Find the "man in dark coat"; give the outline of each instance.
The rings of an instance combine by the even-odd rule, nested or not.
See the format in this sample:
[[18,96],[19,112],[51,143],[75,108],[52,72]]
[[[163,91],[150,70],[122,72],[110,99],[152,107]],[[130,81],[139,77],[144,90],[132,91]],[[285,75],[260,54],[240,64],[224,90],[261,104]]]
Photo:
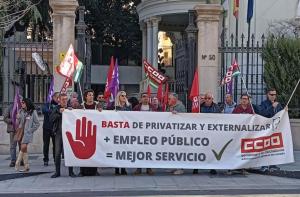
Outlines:
[[[267,91],[267,99],[263,101],[259,107],[258,113],[263,116],[267,118],[270,118],[274,116],[275,114],[283,109],[282,105],[277,101],[277,93],[276,89],[272,88]],[[271,165],[269,166],[263,166],[261,169],[261,171],[265,172],[272,171],[276,171],[281,169],[275,165]]]
[[[67,109],[68,102],[68,98],[66,94],[65,93],[61,93],[59,96],[59,103],[60,103],[52,112],[50,116],[50,121],[52,122],[54,135],[55,135],[55,166],[56,172],[50,177],[52,178],[56,178],[60,176],[61,158],[62,153],[63,149],[62,150],[63,145],[62,134],[62,114],[65,109]],[[74,177],[75,177],[75,174],[73,172],[73,167],[69,167],[69,176]]]
[[54,109],[55,109],[58,104],[58,100],[59,94],[58,92],[55,92],[52,97],[51,103],[47,103],[43,105],[42,112],[44,114],[43,131],[43,151],[44,159],[43,157],[44,165],[44,166],[48,166],[49,158],[49,151],[50,139],[51,137],[53,148],[53,158],[55,158],[55,136],[51,134],[53,134],[52,128],[53,130],[52,124],[49,118],[50,118],[50,115]]

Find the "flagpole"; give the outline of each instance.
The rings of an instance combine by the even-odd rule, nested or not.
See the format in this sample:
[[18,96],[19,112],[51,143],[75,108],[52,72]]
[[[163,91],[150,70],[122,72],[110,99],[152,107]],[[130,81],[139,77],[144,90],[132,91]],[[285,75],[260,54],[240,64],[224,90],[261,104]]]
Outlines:
[[[115,112],[116,110],[116,98],[117,94],[116,91],[116,87],[114,90],[115,94],[114,102]],[[118,97],[118,99],[119,99],[119,98]]]
[[[238,21],[239,13],[239,0],[238,1],[238,2],[235,0],[234,1],[235,6],[234,8],[235,10],[237,5],[238,6],[237,8],[237,12],[235,16],[236,20],[236,28],[235,43],[236,51],[235,56],[235,60],[238,60],[238,51],[237,53],[238,45],[238,23],[239,19]],[[235,100],[237,100],[237,84],[238,86],[237,82],[238,82],[237,78],[235,78],[234,83]]]
[[[199,93],[198,98],[199,112],[200,114],[201,110],[201,106],[200,101],[201,96],[200,87],[200,83],[198,89],[199,92],[197,93]],[[198,75],[198,84],[200,80],[199,79],[199,72]],[[198,72],[198,71],[197,70],[197,72]]]
[[[85,98],[83,96],[80,80],[78,84],[81,96],[81,98]],[[83,103],[84,111],[86,109],[85,106],[84,101]]]
[[[247,13],[248,32],[247,49],[247,60],[246,77],[246,85],[248,89],[248,83],[249,67],[250,49],[251,29],[251,21],[253,14],[253,10],[254,0],[248,0]],[[252,84],[251,86],[251,91],[252,89]],[[253,73],[253,70],[252,71]],[[251,78],[252,80],[252,77]]]
[[243,75],[241,76],[242,82],[243,83],[246,90],[247,95],[248,95],[251,107],[253,111],[253,113],[255,113],[252,102],[250,98],[250,96],[247,88],[244,81]]
[[296,91],[298,86],[300,82],[300,77],[290,97],[286,105],[287,108],[291,100],[294,95],[295,91]]
[[200,103],[201,99],[200,90],[199,92],[198,100],[199,108],[199,113],[201,113],[201,101]]
[[251,19],[248,23],[248,33],[247,48],[247,62],[246,77],[247,75],[246,80],[246,86],[248,89],[248,80],[249,70],[249,66],[250,50],[250,35],[251,23]]

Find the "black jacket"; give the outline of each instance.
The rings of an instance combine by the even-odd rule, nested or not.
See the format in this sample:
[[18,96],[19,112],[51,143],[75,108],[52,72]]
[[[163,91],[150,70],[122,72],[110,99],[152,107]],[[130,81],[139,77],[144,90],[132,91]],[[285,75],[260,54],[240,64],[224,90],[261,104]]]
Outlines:
[[58,104],[54,101],[52,100],[50,104],[48,103],[44,104],[42,108],[42,110],[44,117],[43,128],[45,129],[52,130],[52,122],[50,120],[50,116],[52,112],[56,107]]
[[50,118],[50,121],[52,125],[52,131],[54,135],[62,135],[62,113],[60,112],[60,108],[62,108],[59,104],[57,107],[53,109],[51,114],[49,118]]

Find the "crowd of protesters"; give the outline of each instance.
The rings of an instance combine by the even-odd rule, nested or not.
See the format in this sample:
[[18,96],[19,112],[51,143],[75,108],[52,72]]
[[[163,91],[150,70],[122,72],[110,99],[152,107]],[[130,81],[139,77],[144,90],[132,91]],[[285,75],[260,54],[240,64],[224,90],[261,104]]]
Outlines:
[[[48,166],[49,160],[49,152],[50,140],[52,141],[53,149],[53,157],[55,165],[55,172],[50,178],[55,178],[60,176],[61,159],[63,155],[62,126],[62,113],[67,109],[96,110],[100,112],[104,110],[131,111],[140,111],[159,112],[163,111],[162,106],[159,102],[158,98],[152,97],[146,93],[141,93],[139,100],[133,96],[128,100],[126,91],[119,91],[116,96],[114,103],[110,105],[102,92],[98,92],[97,96],[93,90],[89,89],[84,92],[82,104],[80,101],[77,93],[73,93],[69,99],[66,94],[57,92],[53,94],[51,102],[44,104],[42,111],[44,116],[43,131],[43,157],[44,166]],[[7,110],[4,115],[4,120],[7,124],[7,131],[10,135],[10,152],[11,158],[10,167],[15,167],[16,171],[21,171],[20,166],[24,165],[23,171],[29,172],[28,147],[32,140],[35,132],[39,126],[38,116],[34,106],[31,100],[27,98],[21,99],[22,106],[17,115],[18,128],[14,128],[12,117],[12,104]],[[241,95],[239,104],[234,102],[232,95],[226,94],[224,103],[220,105],[214,101],[214,95],[208,92],[200,96],[200,113],[253,114],[258,114],[268,118],[272,117],[278,112],[283,109],[282,105],[277,101],[277,93],[275,89],[269,89],[267,92],[267,98],[261,104],[256,106],[251,103],[251,99],[249,95],[245,93]],[[174,114],[179,113],[187,112],[185,105],[178,99],[177,93],[169,93],[166,111]],[[97,167],[80,167],[80,173],[76,176],[88,176],[99,175]],[[127,175],[126,168],[115,168],[115,175]],[[260,169],[265,172],[270,170],[279,170],[278,166],[264,166]],[[185,173],[183,169],[175,169],[172,173],[177,175]],[[142,168],[135,169],[134,175],[138,175],[142,174]],[[232,171],[227,173],[240,172],[245,175],[245,169],[239,169]],[[153,175],[154,171],[148,167],[145,172],[149,175]],[[72,167],[69,167],[69,176],[75,177]],[[208,171],[212,174],[217,174],[216,170],[212,169]],[[199,169],[194,169],[192,174],[197,174]],[[23,132],[22,137],[18,136],[21,129]],[[17,158],[17,145],[19,153]]]

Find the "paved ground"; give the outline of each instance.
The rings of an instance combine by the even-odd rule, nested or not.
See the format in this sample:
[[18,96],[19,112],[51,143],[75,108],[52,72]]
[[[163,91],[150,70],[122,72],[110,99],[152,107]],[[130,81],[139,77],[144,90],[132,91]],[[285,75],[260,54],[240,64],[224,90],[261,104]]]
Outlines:
[[[64,196],[67,194],[72,197],[83,196],[150,196],[167,195],[172,196],[176,195],[180,196],[189,195],[187,196],[208,195],[219,196],[221,195],[226,196],[230,195],[243,196],[242,194],[246,194],[246,196],[254,196],[254,194],[261,194],[261,196],[270,196],[270,194],[281,194],[276,196],[300,196],[300,178],[289,178],[251,173],[248,175],[227,175],[222,172],[215,176],[210,175],[207,171],[203,170],[197,175],[192,175],[192,170],[186,170],[184,175],[171,175],[168,170],[160,169],[155,170],[156,174],[153,176],[141,175],[143,176],[132,176],[133,169],[129,169],[129,176],[114,176],[112,168],[99,169],[101,176],[89,177],[80,177],[72,178],[68,177],[66,168],[62,168],[62,177],[54,179],[49,178],[54,170],[54,166],[53,162],[47,167],[43,167],[42,155],[34,155],[30,156],[31,170],[29,174],[15,173],[14,169],[8,167],[9,161],[9,156],[5,155],[0,155],[0,194],[10,194],[4,196],[16,196],[21,193],[26,194],[25,196]],[[300,152],[295,152],[296,162],[292,164],[279,166],[285,171],[296,173],[300,172]],[[78,172],[79,168],[74,170]]]

